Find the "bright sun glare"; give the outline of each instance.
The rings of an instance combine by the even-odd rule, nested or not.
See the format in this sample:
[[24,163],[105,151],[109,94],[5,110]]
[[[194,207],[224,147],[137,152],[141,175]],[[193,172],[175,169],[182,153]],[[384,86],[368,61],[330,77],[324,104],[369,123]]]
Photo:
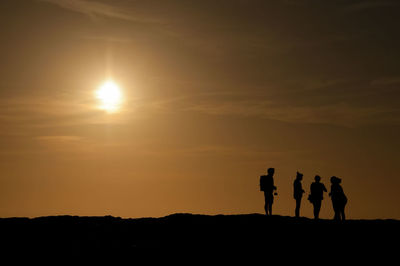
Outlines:
[[99,108],[106,111],[110,113],[115,112],[119,109],[122,101],[122,95],[121,91],[119,87],[115,82],[111,81],[107,81],[101,85],[96,92],[96,98],[99,99],[100,103]]

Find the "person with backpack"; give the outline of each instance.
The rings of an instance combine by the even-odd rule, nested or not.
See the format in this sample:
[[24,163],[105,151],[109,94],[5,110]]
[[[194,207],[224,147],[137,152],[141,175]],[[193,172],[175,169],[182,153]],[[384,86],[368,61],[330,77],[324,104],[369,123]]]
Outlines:
[[323,198],[323,192],[327,192],[327,190],[324,184],[320,182],[321,178],[318,174],[315,177],[315,182],[312,183],[310,189],[310,194],[308,198],[309,200],[313,205],[314,209],[313,214],[314,212],[314,219],[318,220],[322,202]]
[[[262,175],[260,178],[260,190],[264,192],[265,204],[264,208],[265,208],[266,215],[272,215],[272,205],[274,200],[274,190],[277,190],[276,186],[274,186],[274,181],[273,177],[275,172],[275,168],[269,168],[267,171],[267,175]],[[278,194],[276,193],[275,193],[276,196]]]
[[346,196],[344,193],[342,186],[340,185],[341,181],[341,179],[335,176],[332,176],[330,180],[331,182],[331,191],[329,194],[330,198],[331,197],[333,208],[335,213],[334,218],[334,220],[341,221],[339,220],[345,221],[345,207],[348,201]]
[[293,185],[294,191],[294,198],[296,201],[295,213],[295,217],[299,217],[300,215],[300,210],[302,197],[305,192],[302,187],[302,183],[301,182],[303,178],[303,174],[298,172],[297,171],[296,178]]

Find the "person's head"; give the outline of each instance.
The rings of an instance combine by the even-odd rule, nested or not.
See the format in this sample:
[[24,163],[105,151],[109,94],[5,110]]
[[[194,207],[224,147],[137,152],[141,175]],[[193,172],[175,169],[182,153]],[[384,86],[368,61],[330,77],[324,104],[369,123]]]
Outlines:
[[303,174],[298,172],[297,171],[296,178],[296,179],[301,180],[302,180],[303,176]]
[[316,175],[315,178],[314,178],[316,182],[320,182],[321,178],[319,175]]
[[341,183],[341,179],[335,176],[332,176],[330,180],[332,184],[340,184]]
[[273,175],[275,171],[275,169],[273,168],[268,168],[267,172],[269,175]]

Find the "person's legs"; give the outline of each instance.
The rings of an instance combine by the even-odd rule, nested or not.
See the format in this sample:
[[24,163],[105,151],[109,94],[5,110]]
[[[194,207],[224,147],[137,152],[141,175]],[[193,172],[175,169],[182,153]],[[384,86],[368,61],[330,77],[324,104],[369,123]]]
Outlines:
[[339,221],[341,220],[341,211],[337,203],[337,202],[332,201],[334,212],[335,213],[334,216],[334,220]]
[[268,193],[265,193],[264,191],[265,201],[265,209],[266,215],[272,215],[272,209],[273,199],[273,195]]
[[269,200],[268,195],[265,191],[264,193],[265,203],[264,207],[266,215],[269,215]]
[[346,220],[345,215],[345,206],[342,206],[341,211],[341,217],[342,221],[345,221]]
[[300,214],[301,198],[297,198],[296,201],[295,216],[295,217],[299,217],[300,215]]
[[315,201],[311,203],[313,204],[313,209],[314,219],[318,219],[316,217],[316,202]]
[[265,203],[265,209],[266,215],[272,215],[272,203],[268,201]]
[[269,204],[269,215],[272,215],[272,200]]
[[321,200],[315,200],[313,204],[314,204],[314,217],[315,219],[319,219],[319,215],[321,207]]

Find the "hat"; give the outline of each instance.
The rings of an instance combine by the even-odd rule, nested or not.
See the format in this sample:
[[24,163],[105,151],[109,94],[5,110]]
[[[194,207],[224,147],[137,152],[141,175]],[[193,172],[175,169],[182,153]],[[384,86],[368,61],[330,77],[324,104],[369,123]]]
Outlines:
[[297,171],[296,176],[297,177],[302,177],[303,175],[303,174]]
[[331,183],[337,183],[337,184],[341,183],[341,179],[335,176],[332,176],[330,179]]

